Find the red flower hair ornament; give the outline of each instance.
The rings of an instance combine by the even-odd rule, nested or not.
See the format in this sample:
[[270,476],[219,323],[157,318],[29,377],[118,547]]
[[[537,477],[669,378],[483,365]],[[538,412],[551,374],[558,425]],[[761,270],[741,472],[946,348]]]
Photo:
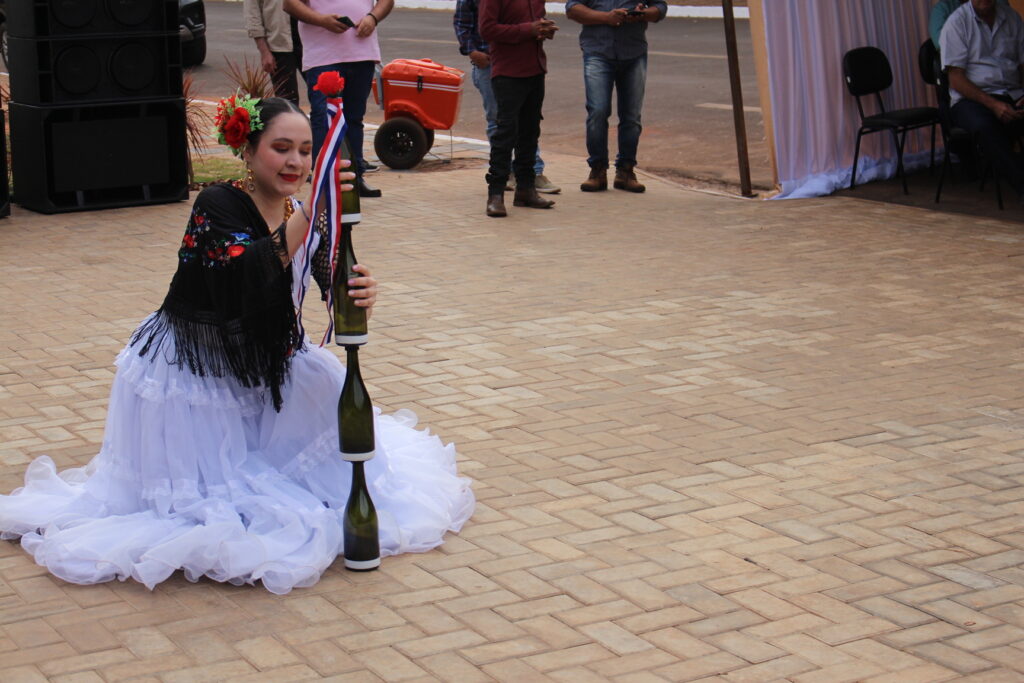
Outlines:
[[340,97],[345,87],[345,79],[336,71],[331,71],[320,74],[313,89],[323,93],[326,97],[333,98]]
[[228,146],[236,156],[240,156],[250,134],[253,130],[261,130],[263,126],[259,112],[256,108],[258,99],[241,93],[237,93],[227,98],[221,99],[218,104],[214,121],[217,141]]

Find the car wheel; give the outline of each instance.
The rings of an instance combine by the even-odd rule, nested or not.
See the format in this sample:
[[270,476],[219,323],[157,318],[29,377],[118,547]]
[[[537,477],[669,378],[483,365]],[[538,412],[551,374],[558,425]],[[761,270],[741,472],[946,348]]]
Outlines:
[[199,65],[205,61],[207,47],[205,35],[188,42],[182,44],[182,57],[183,65],[187,67]]

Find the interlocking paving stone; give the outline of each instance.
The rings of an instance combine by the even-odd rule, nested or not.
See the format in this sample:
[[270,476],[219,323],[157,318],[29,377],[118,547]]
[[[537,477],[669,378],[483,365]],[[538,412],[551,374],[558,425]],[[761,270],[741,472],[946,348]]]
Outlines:
[[[386,559],[380,572],[357,577],[334,565],[317,585],[284,596],[174,576],[151,592],[131,582],[88,587],[67,585],[36,565],[13,543],[0,543],[0,681],[234,680],[685,681],[1018,681],[1024,672],[1024,397],[1019,390],[1023,237],[1018,224],[838,198],[756,203],[689,191],[650,177],[645,195],[576,192],[587,171],[581,159],[551,155],[547,174],[565,188],[551,212],[512,208],[506,220],[484,218],[483,151],[461,143],[450,165],[432,158],[419,170],[375,174],[385,198],[365,201],[358,251],[384,282],[363,374],[382,409],[412,408],[432,431],[458,446],[461,471],[473,479],[479,507],[464,531],[433,552]],[[161,302],[190,205],[180,204],[47,216],[16,209],[0,227],[0,489],[16,488],[30,459],[47,453],[62,467],[84,466],[100,446],[114,357],[135,325]],[[314,338],[323,314],[306,314]]]

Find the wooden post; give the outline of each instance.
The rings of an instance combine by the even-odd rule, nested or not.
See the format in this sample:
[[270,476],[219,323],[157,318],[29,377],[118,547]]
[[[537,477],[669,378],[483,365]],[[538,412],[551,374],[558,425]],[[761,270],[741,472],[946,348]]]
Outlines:
[[750,175],[750,170],[741,87],[733,6],[732,0],[722,0],[724,24],[732,98],[738,160],[742,195],[746,197],[753,197]]

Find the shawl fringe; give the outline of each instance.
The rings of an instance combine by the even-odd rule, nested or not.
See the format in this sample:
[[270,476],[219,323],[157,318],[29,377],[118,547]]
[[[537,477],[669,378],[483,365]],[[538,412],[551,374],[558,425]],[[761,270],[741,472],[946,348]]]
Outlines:
[[133,347],[140,344],[139,355],[153,359],[164,349],[168,335],[173,335],[173,353],[166,358],[167,362],[186,368],[195,376],[233,377],[243,386],[250,388],[264,387],[269,389],[274,408],[279,413],[282,406],[281,388],[287,378],[293,353],[303,350],[302,341],[291,306],[265,309],[258,315],[221,324],[211,316],[198,316],[186,306],[181,308],[169,297],[159,311],[136,330],[130,342]]

